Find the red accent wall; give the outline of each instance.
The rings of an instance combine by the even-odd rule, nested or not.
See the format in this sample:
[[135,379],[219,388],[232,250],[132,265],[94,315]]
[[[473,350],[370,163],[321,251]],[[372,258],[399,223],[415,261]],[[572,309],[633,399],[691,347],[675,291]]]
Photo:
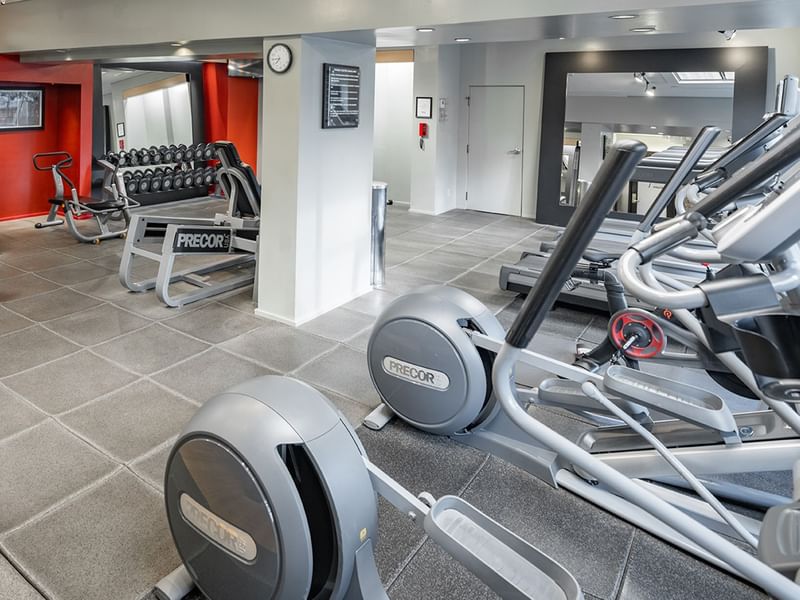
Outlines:
[[205,63],[203,67],[206,135],[209,141],[227,140],[235,144],[243,161],[249,164],[256,170],[258,155],[258,121],[260,80],[227,76],[227,65],[216,63]]
[[37,172],[32,168],[32,155],[38,152],[65,150],[73,154],[74,166],[66,172],[76,182],[81,195],[88,195],[91,188],[93,67],[89,64],[36,65],[20,63],[16,56],[0,56],[0,84],[43,86],[45,93],[44,129],[24,131],[0,131],[0,220],[46,213],[49,207],[47,200],[53,193],[52,176],[47,172]]

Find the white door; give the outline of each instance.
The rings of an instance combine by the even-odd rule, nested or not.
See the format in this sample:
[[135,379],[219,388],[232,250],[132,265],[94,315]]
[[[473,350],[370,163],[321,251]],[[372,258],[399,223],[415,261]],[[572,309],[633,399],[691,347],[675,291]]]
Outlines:
[[487,212],[520,216],[522,199],[523,129],[524,87],[520,86],[471,86],[469,100],[468,178],[467,187],[467,208]]

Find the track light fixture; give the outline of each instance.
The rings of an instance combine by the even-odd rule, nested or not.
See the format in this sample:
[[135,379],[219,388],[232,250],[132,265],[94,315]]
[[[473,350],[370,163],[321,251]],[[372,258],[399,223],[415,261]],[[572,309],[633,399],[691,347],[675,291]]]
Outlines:
[[718,32],[724,37],[726,41],[730,41],[736,36],[737,32],[738,31],[734,29],[732,30],[719,30]]
[[646,85],[645,94],[649,97],[654,97],[656,94],[656,87],[649,84],[649,83]]
[[636,82],[645,84],[645,94],[650,97],[655,96],[656,86],[652,85],[647,77],[646,72],[635,72],[633,75]]
[[645,81],[646,73],[642,72],[637,72],[633,75],[635,80],[639,83],[644,83]]

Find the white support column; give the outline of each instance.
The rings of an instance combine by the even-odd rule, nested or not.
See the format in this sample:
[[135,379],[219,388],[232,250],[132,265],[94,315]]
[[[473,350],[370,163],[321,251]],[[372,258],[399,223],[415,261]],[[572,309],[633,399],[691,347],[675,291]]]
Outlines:
[[[436,215],[457,207],[457,179],[459,134],[460,80],[460,48],[452,45],[419,48],[415,50],[414,81],[414,97],[433,97],[432,119],[415,119],[415,130],[421,122],[429,125],[429,137],[424,142],[424,148],[419,147],[419,138],[415,135],[412,156],[411,183],[411,212]],[[443,99],[447,105],[440,115],[440,103]]]
[[[373,120],[375,47],[312,37],[264,40],[265,55],[277,40],[289,45],[293,53],[293,65],[287,73],[277,75],[266,69],[263,83],[262,150],[261,154],[262,212],[258,266],[258,304],[255,314],[298,326],[369,291],[370,212],[373,152]],[[323,63],[357,66],[361,68],[360,123],[356,129],[322,129]]]

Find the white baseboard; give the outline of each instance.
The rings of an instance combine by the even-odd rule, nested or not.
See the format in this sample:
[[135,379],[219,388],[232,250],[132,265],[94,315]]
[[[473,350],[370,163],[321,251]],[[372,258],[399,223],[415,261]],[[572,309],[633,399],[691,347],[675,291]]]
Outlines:
[[436,216],[440,214],[442,214],[434,211],[430,211],[418,209],[410,208],[408,212],[414,214],[418,214],[430,216]]
[[367,288],[359,292],[354,296],[329,307],[322,308],[310,314],[298,319],[293,319],[278,315],[256,307],[254,313],[256,317],[273,320],[293,327],[298,327],[342,306],[363,295],[374,290],[373,286],[368,286]]

